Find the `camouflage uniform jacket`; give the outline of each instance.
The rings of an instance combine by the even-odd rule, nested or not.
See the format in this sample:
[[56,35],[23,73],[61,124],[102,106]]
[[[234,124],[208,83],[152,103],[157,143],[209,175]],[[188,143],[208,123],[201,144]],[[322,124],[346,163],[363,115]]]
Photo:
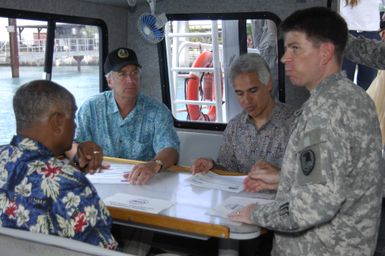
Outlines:
[[382,41],[369,39],[361,37],[355,37],[349,34],[348,42],[344,53],[346,58],[356,63],[364,65],[376,69],[385,69],[385,42]]
[[374,251],[379,221],[381,200],[381,140],[378,120],[373,102],[363,90],[344,77],[341,72],[329,77],[319,84],[300,110],[296,112],[297,118],[284,157],[281,172],[281,179],[275,202],[265,205],[257,205],[252,214],[251,218],[256,224],[276,231],[272,255],[343,255],[356,256],[372,255]]

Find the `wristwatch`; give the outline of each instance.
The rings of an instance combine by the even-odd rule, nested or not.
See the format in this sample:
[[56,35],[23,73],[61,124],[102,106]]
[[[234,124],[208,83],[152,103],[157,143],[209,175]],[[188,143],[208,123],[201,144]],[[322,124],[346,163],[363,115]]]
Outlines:
[[158,164],[160,167],[157,171],[158,174],[163,168],[163,166],[164,166],[162,161],[158,159],[155,159],[154,162]]

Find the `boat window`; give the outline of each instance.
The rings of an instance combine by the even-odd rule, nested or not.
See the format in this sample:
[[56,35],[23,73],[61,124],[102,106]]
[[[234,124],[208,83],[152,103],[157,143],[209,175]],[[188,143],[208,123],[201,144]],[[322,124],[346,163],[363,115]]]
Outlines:
[[278,61],[283,51],[282,43],[277,37],[277,29],[280,19],[272,13],[266,12],[259,13],[183,15],[183,14],[167,15],[168,19],[165,28],[165,39],[158,48],[161,56],[162,84],[165,84],[163,95],[164,100],[169,106],[176,120],[176,126],[182,128],[197,128],[219,130],[223,130],[228,121],[242,111],[233,91],[231,83],[227,78],[231,61],[242,53],[253,52],[261,54],[268,63],[272,71],[274,89],[273,96],[284,102],[283,72],[282,65]]
[[58,23],[55,28],[54,51],[52,75],[52,80],[64,86],[74,94],[78,107],[81,106],[84,101],[92,95],[98,94],[100,90],[99,81],[100,77],[99,62],[99,30],[97,26],[93,26],[80,24]]
[[0,8],[0,100],[2,107],[0,113],[0,145],[8,144],[16,131],[12,102],[13,96],[18,87],[29,81],[39,79],[47,79],[58,83],[67,88],[75,97],[78,107],[82,104],[88,97],[99,92],[102,88],[106,88],[101,68],[102,55],[106,55],[108,46],[100,42],[107,42],[106,24],[101,20],[50,14],[23,11]]

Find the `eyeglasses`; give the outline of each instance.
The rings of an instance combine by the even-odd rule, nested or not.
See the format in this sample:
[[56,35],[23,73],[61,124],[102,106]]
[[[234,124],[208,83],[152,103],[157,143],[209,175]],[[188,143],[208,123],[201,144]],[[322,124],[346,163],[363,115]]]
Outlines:
[[118,78],[120,80],[122,80],[128,77],[132,78],[133,79],[137,79],[139,77],[140,71],[138,69],[128,72],[117,72]]

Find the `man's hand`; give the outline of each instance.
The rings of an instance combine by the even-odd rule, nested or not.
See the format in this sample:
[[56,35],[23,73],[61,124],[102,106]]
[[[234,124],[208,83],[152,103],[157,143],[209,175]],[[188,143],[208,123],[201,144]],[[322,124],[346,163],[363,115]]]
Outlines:
[[148,161],[150,162],[142,163],[135,165],[130,173],[124,175],[124,179],[125,177],[129,183],[129,184],[140,185],[146,184],[149,179],[156,174],[159,170],[159,164],[154,161]]
[[257,192],[263,190],[277,190],[279,184],[280,178],[280,169],[274,166],[267,162],[263,161],[260,161],[253,165],[250,171],[244,181],[245,191],[252,192]]
[[256,205],[257,204],[251,204],[237,211],[235,211],[229,214],[228,216],[231,221],[234,221],[241,222],[249,224],[253,224],[251,217],[252,212]]
[[102,165],[103,155],[103,151],[101,147],[95,143],[90,141],[85,142],[79,143],[77,148],[76,155],[78,162],[79,168],[87,173],[91,173],[92,174],[98,171],[102,168],[104,169],[108,168],[108,165]]
[[209,172],[208,171],[214,167],[214,163],[211,159],[205,158],[200,158],[196,159],[191,167],[191,171],[193,175],[194,175],[201,172],[205,174]]
[[382,41],[385,41],[385,29],[384,29],[380,31],[379,34],[381,38]]

